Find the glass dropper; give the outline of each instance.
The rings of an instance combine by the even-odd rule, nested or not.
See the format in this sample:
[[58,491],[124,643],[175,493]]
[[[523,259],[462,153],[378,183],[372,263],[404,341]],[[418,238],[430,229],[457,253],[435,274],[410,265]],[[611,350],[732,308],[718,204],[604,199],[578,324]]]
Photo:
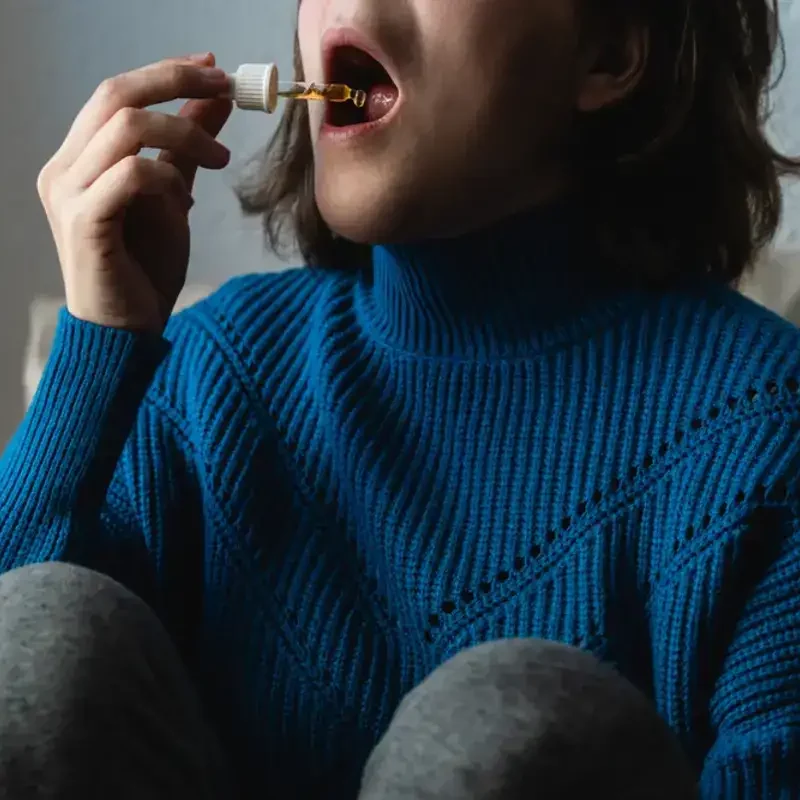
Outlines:
[[282,98],[298,100],[327,101],[338,103],[352,101],[359,109],[365,105],[367,98],[366,91],[359,89],[354,89],[344,84],[338,83],[288,82],[279,82],[277,94]]
[[363,107],[367,99],[366,91],[338,83],[290,82],[278,82],[278,68],[273,64],[242,64],[235,73],[229,75],[231,88],[229,94],[240,109],[251,110],[259,110],[271,113],[275,111],[279,98],[298,100],[327,101],[339,103],[351,101],[358,107]]

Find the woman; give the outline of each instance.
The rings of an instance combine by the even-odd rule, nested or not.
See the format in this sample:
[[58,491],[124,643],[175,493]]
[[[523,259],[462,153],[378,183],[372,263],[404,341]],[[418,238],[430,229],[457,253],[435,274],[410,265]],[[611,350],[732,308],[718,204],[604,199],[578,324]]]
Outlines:
[[[775,33],[766,0],[597,1],[302,0],[299,11],[299,72],[313,79],[345,80],[370,93],[365,114],[342,107],[290,105],[245,208],[264,215],[273,243],[289,224],[311,269],[241,277],[166,325],[187,268],[192,180],[197,168],[223,168],[229,153],[214,139],[227,118],[226,79],[209,55],[167,61],[109,80],[89,101],[38,182],[59,251],[68,300],[42,385],[1,466],[4,671],[3,780],[18,791],[37,780],[58,796],[99,787],[115,796],[232,796],[222,762],[253,796],[353,797],[368,755],[412,687],[363,778],[363,797],[570,797],[600,789],[609,796],[692,796],[767,798],[799,794],[800,532],[798,513],[800,335],[795,329],[732,291],[780,219],[779,173],[798,166],[769,147],[761,127]],[[175,97],[191,98],[176,118],[146,108]],[[139,157],[142,146],[162,149],[158,161]]]

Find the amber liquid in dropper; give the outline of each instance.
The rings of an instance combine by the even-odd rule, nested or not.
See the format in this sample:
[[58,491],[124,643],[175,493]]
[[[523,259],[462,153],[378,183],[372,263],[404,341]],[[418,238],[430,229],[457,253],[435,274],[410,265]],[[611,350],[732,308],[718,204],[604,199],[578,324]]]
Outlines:
[[357,107],[361,108],[365,105],[367,98],[366,92],[359,89],[355,90],[344,84],[311,84],[297,84],[287,89],[278,91],[278,96],[289,99],[340,102],[352,101]]

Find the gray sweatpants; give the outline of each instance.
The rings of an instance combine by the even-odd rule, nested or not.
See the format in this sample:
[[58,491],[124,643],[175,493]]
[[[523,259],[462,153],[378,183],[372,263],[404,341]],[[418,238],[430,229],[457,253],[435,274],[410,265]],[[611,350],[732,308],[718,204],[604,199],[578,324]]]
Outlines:
[[[232,800],[221,749],[206,724],[192,687],[170,639],[150,609],[124,588],[104,576],[71,565],[49,564],[17,569],[0,577],[0,798],[7,800],[94,798]],[[672,735],[642,695],[625,680],[587,654],[566,646],[531,639],[494,642],[465,651],[435,671],[403,700],[388,731],[373,752],[366,767],[359,800],[565,800],[603,796],[617,799],[686,800],[696,797],[695,778]]]

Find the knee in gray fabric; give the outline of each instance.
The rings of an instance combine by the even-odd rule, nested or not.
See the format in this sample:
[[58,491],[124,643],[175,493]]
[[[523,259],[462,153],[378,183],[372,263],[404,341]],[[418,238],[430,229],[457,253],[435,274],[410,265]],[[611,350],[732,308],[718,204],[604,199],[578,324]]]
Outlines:
[[21,567],[0,576],[0,661],[15,658],[29,660],[37,655],[54,657],[60,660],[106,651],[109,656],[126,640],[148,638],[158,634],[159,624],[153,612],[135,595],[109,577],[76,565],[54,562]]
[[368,762],[362,786],[362,800],[404,798],[450,800],[515,800],[525,798],[585,798],[598,794],[624,800],[642,797],[685,800],[696,796],[695,777],[674,736],[645,697],[618,673],[588,653],[566,645],[535,639],[495,641],[466,650],[437,669],[404,699],[390,727]]
[[109,577],[81,566],[62,562],[43,562],[17,568],[0,575],[0,599],[5,603],[25,603],[29,609],[37,607],[44,613],[64,610],[64,599],[71,599],[70,606],[74,607],[74,601],[100,609],[115,604],[117,597],[138,599],[127,589]]
[[[155,615],[145,603],[128,590],[108,577],[78,566],[61,563],[43,563],[19,568],[0,576],[0,684],[3,690],[0,706],[6,715],[21,724],[20,708],[29,705],[40,717],[62,717],[63,724],[76,714],[89,718],[90,712],[100,718],[113,717],[113,710],[134,702],[130,688],[133,682],[141,690],[156,683],[155,678],[165,671],[175,671],[171,661],[178,661],[172,642]],[[0,718],[0,729],[8,723]]]
[[149,606],[109,577],[71,565],[52,563],[21,568],[0,576],[0,796],[21,800],[37,798],[110,797],[120,798],[221,797],[230,783],[224,756],[205,720],[200,705],[171,639]]

